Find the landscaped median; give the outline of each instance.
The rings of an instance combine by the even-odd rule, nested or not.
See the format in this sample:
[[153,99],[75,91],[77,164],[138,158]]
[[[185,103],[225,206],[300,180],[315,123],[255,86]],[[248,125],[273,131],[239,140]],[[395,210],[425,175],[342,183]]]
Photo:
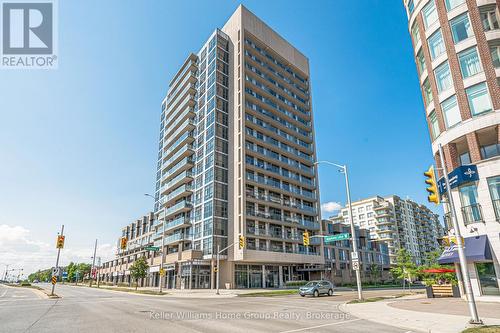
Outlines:
[[479,327],[469,328],[461,332],[464,333],[499,333],[500,331],[500,326],[496,325],[492,325],[494,326],[483,326]]
[[48,290],[45,289],[37,286],[31,285],[32,284],[25,282],[23,282],[19,284],[7,284],[7,286],[12,287],[20,288],[24,288],[33,289],[38,291],[44,294],[46,297],[51,298],[59,298],[61,297],[56,294],[51,295]]
[[[165,295],[169,294],[165,292],[160,292],[155,290],[147,289],[135,289],[135,287],[123,286],[114,286],[100,285],[99,288],[96,284],[92,284],[91,288],[94,288],[104,290],[118,291],[121,292],[132,293],[148,295]],[[88,284],[79,284],[74,286],[86,287],[91,287]]]
[[381,296],[377,297],[365,298],[363,300],[355,299],[347,302],[347,304],[367,303],[371,302],[375,302],[379,301],[386,300],[394,299],[406,296],[414,295],[417,293],[402,293],[400,294],[388,296]]

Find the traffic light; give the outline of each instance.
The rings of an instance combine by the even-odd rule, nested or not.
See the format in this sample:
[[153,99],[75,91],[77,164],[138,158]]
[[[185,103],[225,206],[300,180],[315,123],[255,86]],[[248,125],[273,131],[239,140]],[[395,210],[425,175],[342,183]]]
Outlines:
[[243,235],[239,235],[239,249],[243,249],[245,246],[245,237]]
[[303,232],[303,245],[305,246],[309,246],[310,240],[309,234],[307,230]]
[[120,248],[123,250],[125,250],[127,246],[127,239],[126,237],[122,237],[120,241]]
[[428,201],[437,204],[439,204],[439,196],[438,192],[437,183],[434,170],[434,166],[431,165],[428,171],[424,172],[424,174],[427,178],[424,182],[430,186],[425,189],[429,192],[428,198]]
[[62,249],[64,246],[65,236],[61,235],[60,234],[57,238],[56,247],[58,249]]

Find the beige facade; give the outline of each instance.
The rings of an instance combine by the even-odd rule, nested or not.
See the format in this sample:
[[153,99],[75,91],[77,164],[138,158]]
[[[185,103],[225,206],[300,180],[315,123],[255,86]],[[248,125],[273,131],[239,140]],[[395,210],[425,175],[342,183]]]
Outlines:
[[[464,170],[470,174],[478,172],[479,180],[464,181],[450,190],[455,202],[461,232],[464,237],[486,235],[492,256],[483,260],[468,262],[474,292],[477,296],[482,295],[500,294],[500,266],[498,262],[500,255],[500,120],[499,116],[500,104],[500,48],[499,1],[491,0],[404,0],[408,15],[408,26],[412,39],[417,67],[432,144],[432,151],[437,167],[441,168],[438,145],[443,147],[445,164],[449,173]],[[448,234],[455,234],[451,224],[447,217]],[[444,209],[448,217],[449,207],[445,204]]]
[[[411,254],[417,264],[423,263],[427,253],[440,249],[438,241],[444,234],[443,227],[439,221],[439,216],[431,211],[425,206],[408,199],[402,199],[397,196],[394,195],[385,197],[377,196],[353,202],[353,218],[355,225],[368,230],[371,241],[385,242],[388,246],[388,254],[390,258],[390,263],[395,264],[398,249],[404,248]],[[331,217],[330,220],[338,222],[348,223],[348,210],[345,206],[339,212],[338,216]]]

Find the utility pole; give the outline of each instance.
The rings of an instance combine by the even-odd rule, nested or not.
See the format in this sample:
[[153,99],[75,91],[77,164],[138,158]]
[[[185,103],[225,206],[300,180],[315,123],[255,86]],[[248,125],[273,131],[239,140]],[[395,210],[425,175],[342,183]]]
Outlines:
[[469,274],[467,268],[467,264],[463,241],[458,222],[453,197],[451,191],[446,165],[444,159],[443,149],[441,144],[438,145],[441,164],[447,192],[448,192],[448,198],[451,218],[455,234],[458,256],[459,254],[460,269],[462,274],[467,303],[472,319],[471,317],[470,323],[475,324],[483,324],[478,315],[478,314]]
[[8,269],[10,265],[9,264],[5,264],[6,268],[5,271],[4,280],[7,281],[7,279]]
[[97,239],[95,240],[94,253],[92,259],[93,259],[91,271],[91,275],[89,287],[92,287],[93,278],[94,271],[97,275],[97,272],[95,270],[95,261],[96,257],[97,241],[98,241]]
[[[340,172],[344,173],[345,179],[347,199],[349,208],[349,216],[351,232],[353,250],[351,256],[352,262],[356,261],[359,263],[359,255],[356,230],[353,219],[352,204],[350,194],[349,181],[348,174],[347,165],[341,165],[337,164],[327,161],[318,161],[313,163],[316,165],[322,163],[332,165],[340,169]],[[357,283],[358,299],[363,300],[362,292],[362,288],[360,268],[358,264],[358,269],[355,269]]]
[[219,274],[220,266],[219,268],[220,260],[220,246],[218,243],[217,247],[216,264],[216,270],[217,268],[216,275],[216,294],[219,295],[220,295],[219,290]]
[[[55,264],[56,271],[58,271],[59,265],[59,261],[61,248],[59,246],[58,249],[56,261],[56,266]],[[51,292],[51,296],[53,296],[54,295],[55,285],[56,284],[52,284]],[[63,236],[64,234],[64,225],[62,225],[60,236]]]
[[[99,289],[99,286],[100,280],[98,271],[96,272],[97,274],[97,286]],[[98,268],[97,266],[98,270],[101,266],[101,257],[98,257]]]

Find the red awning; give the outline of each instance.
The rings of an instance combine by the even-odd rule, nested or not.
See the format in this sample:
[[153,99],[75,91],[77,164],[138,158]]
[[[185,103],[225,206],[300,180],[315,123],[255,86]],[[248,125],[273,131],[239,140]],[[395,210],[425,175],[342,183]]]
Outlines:
[[427,273],[453,273],[456,271],[453,269],[448,269],[442,268],[444,269],[435,268],[437,269],[427,269],[422,271],[422,272]]

